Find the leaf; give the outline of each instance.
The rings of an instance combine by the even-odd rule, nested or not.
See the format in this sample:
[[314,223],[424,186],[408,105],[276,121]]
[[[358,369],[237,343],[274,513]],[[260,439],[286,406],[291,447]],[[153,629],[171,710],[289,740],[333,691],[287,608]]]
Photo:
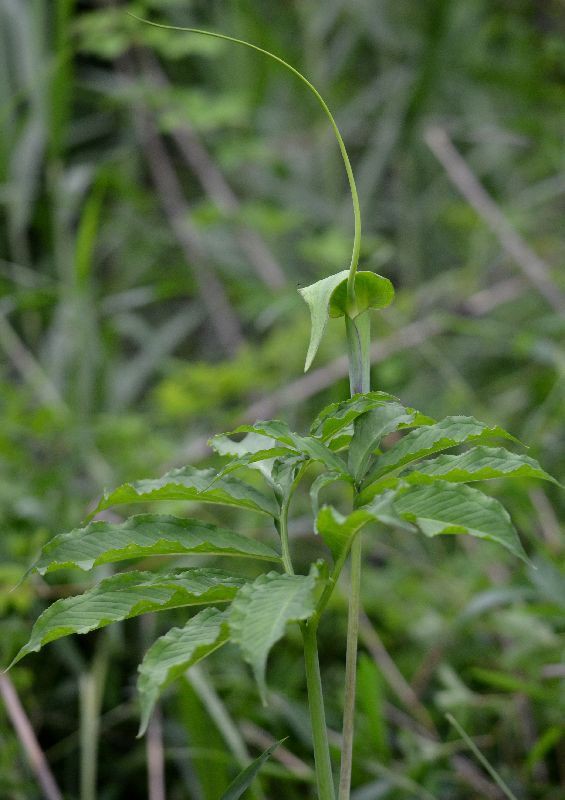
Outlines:
[[329,318],[329,307],[331,295],[336,287],[348,277],[349,270],[345,270],[298,290],[309,307],[311,318],[311,333],[304,371],[306,372],[310,367],[319,347]]
[[273,498],[267,497],[250,485],[231,476],[222,478],[210,486],[217,473],[212,469],[200,470],[190,465],[172,471],[158,479],[149,479],[124,484],[111,492],[105,493],[91,517],[100,511],[116,505],[163,500],[181,500],[213,503],[246,508],[273,516],[279,513]]
[[286,422],[278,420],[256,422],[252,425],[242,425],[232,433],[249,432],[258,433],[275,439],[295,449],[295,451],[304,455],[312,460],[321,462],[329,469],[342,473],[347,475],[347,468],[342,458],[332,451],[316,438],[309,436],[303,436],[290,430]]
[[271,483],[272,479],[272,469],[275,459],[290,454],[294,455],[296,451],[290,449],[286,447],[279,446],[252,453],[248,453],[234,458],[219,471],[216,477],[209,486],[212,486],[220,478],[234,471],[245,467],[258,469]]
[[403,476],[403,480],[411,484],[421,484],[430,483],[438,479],[453,482],[463,482],[478,481],[503,477],[521,477],[543,479],[559,485],[553,477],[543,470],[537,461],[527,456],[516,454],[503,448],[492,448],[481,446],[470,449],[465,453],[454,455],[442,455],[419,464],[410,472]]
[[253,582],[246,585],[231,606],[229,616],[231,638],[239,647],[245,660],[252,667],[263,703],[266,699],[265,671],[268,655],[273,645],[283,636],[287,623],[306,619],[313,613],[315,606],[314,596],[318,574],[317,569],[313,567],[309,575],[289,575],[272,572],[260,576]]
[[208,443],[219,455],[237,457],[255,453],[275,446],[275,441],[273,438],[266,441],[266,437],[262,434],[248,433],[244,438],[239,441],[234,441],[228,434],[223,433],[213,436]]
[[446,534],[466,534],[498,543],[523,560],[529,562],[508,513],[497,500],[484,494],[478,490],[461,484],[450,484],[443,481],[439,481],[431,485],[408,489],[397,495],[394,504],[396,510],[401,516],[417,525],[424,534],[429,537]]
[[219,800],[238,800],[243,794],[245,790],[249,787],[264,763],[285,739],[281,739],[268,748],[256,759],[241,772],[230,785]]
[[450,723],[454,726],[475,756],[509,800],[517,800],[517,798],[498,773],[482,753],[463,728],[452,715],[448,713],[446,717]]
[[58,600],[43,612],[35,623],[28,643],[23,646],[13,661],[12,666],[28,653],[39,651],[43,645],[62,637],[76,633],[83,634],[110,624],[149,612],[188,606],[231,601],[244,583],[242,579],[231,576],[223,571],[211,569],[193,569],[171,574],[164,574],[145,572],[130,572],[118,574],[104,580],[82,595]]
[[[393,285],[389,279],[370,271],[357,271],[355,278],[356,317],[368,309],[383,309],[392,303],[395,294]],[[347,279],[338,284],[330,296],[329,311],[329,316],[333,318],[344,316],[347,312]]]
[[154,555],[166,555],[192,553],[216,555],[250,557],[279,562],[281,557],[269,546],[212,524],[189,518],[178,518],[173,516],[145,514],[134,516],[119,524],[102,521],[93,522],[82,528],[56,536],[44,546],[40,557],[26,574],[34,570],[42,575],[62,568],[77,567],[86,571],[98,565]]
[[285,499],[289,497],[294,482],[299,474],[300,470],[307,464],[308,460],[304,455],[295,453],[290,456],[279,457],[274,462],[271,474],[271,478],[273,483],[276,488],[276,492],[280,499]]
[[326,505],[318,513],[316,523],[317,530],[330,550],[335,562],[345,556],[350,547],[354,537],[364,525],[373,520],[373,516],[362,510],[356,510],[345,517],[332,506]]
[[275,439],[256,433],[248,433],[241,441],[237,442],[230,438],[229,434],[220,434],[213,437],[209,440],[209,444],[219,455],[232,457],[231,461],[220,471],[219,476],[223,475],[242,467],[247,467],[259,470],[270,482],[272,478],[272,469],[275,458],[293,452],[286,447],[278,446]]
[[322,410],[311,426],[310,433],[326,442],[352,423],[359,416],[388,403],[401,403],[397,398],[387,393],[374,391],[369,393],[359,394],[340,402],[331,404]]
[[472,417],[452,416],[432,425],[426,426],[410,432],[383,454],[379,456],[364,483],[361,495],[361,503],[371,498],[379,488],[378,484],[370,486],[382,476],[413,461],[466,442],[481,442],[496,437],[500,437],[517,441],[515,438],[498,426],[490,427],[478,421]]
[[317,519],[319,511],[319,502],[318,500],[320,491],[327,486],[343,479],[342,474],[335,472],[329,472],[327,473],[323,473],[316,478],[313,482],[310,489],[310,496],[313,512],[315,533],[319,533],[317,526]]
[[413,532],[416,528],[400,517],[393,503],[395,494],[392,490],[381,494],[367,505],[356,509],[348,515],[344,516],[331,506],[324,506],[318,514],[316,524],[317,529],[332,553],[335,562],[346,556],[356,534],[367,524],[371,522],[378,522],[393,527],[398,527]]
[[348,467],[355,480],[359,481],[368,469],[373,453],[379,445],[382,438],[386,435],[398,429],[401,424],[408,425],[414,420],[415,412],[407,409],[399,403],[387,403],[360,416],[354,422],[354,432],[349,448]]
[[154,705],[163,689],[192,666],[229,641],[229,631],[226,612],[213,608],[206,608],[187,621],[183,628],[173,628],[160,638],[150,647],[138,668],[139,675],[137,684],[141,707],[141,721],[138,737],[145,733]]

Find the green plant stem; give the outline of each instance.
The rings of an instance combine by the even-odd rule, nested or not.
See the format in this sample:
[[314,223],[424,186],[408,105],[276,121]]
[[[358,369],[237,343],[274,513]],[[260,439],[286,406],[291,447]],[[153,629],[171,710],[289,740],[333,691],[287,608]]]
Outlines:
[[290,496],[284,500],[281,506],[281,511],[278,523],[278,528],[281,542],[281,546],[283,565],[287,574],[294,575],[294,570],[290,552],[288,530],[288,513],[290,501]]
[[[360,601],[362,540],[359,532],[354,538],[351,548],[351,582],[349,598],[344,705],[342,737],[342,750],[338,800],[349,800],[352,768],[356,687],[356,679]],[[370,391],[370,320],[369,313],[365,312],[354,319],[345,317],[348,351],[351,395]]]
[[370,319],[369,312],[367,311],[352,319],[346,316],[345,320],[349,363],[350,391],[351,395],[370,391]]
[[[303,637],[308,700],[313,738],[315,763],[318,793],[319,800],[334,800],[335,796],[323,698],[323,693],[319,663],[317,640],[317,617],[312,617],[309,622],[301,625]],[[294,571],[290,554],[288,534],[288,512],[292,491],[288,497],[283,501],[277,527],[280,535],[283,563],[286,573],[293,575]]]
[[335,794],[328,739],[318,654],[317,639],[317,625],[311,621],[301,625],[303,637],[307,686],[313,741],[318,794],[318,800],[335,800]]
[[351,580],[349,602],[346,659],[346,667],[342,740],[342,749],[338,800],[349,800],[352,768],[356,687],[357,658],[360,604],[361,563],[362,545],[361,534],[356,534],[351,549]]

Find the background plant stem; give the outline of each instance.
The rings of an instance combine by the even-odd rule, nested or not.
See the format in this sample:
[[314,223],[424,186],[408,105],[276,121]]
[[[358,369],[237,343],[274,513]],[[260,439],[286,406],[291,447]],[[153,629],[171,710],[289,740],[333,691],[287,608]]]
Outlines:
[[313,740],[318,793],[318,800],[334,800],[335,795],[327,732],[317,644],[316,625],[305,623],[301,625],[303,635],[307,686]]
[[96,800],[97,794],[97,770],[101,704],[107,674],[109,658],[109,641],[106,635],[99,643],[90,670],[81,676],[79,689],[81,714],[80,724],[81,760],[81,785],[80,796],[81,800]]

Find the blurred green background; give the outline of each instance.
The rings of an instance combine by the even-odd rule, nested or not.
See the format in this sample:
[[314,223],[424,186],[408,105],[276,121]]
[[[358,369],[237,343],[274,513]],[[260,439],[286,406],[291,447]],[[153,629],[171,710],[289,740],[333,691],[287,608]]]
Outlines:
[[[324,404],[347,396],[342,323],[332,321],[311,373],[302,376],[310,320],[296,289],[348,265],[353,219],[342,163],[326,120],[305,88],[284,70],[256,54],[215,40],[143,26],[124,11],[167,23],[201,27],[245,38],[286,58],[311,79],[332,107],[349,149],[359,186],[365,228],[362,264],[391,278],[397,289],[396,305],[375,317],[373,385],[434,416],[463,413],[501,424],[527,443],[544,467],[565,483],[565,151],[565,8],[561,0],[285,0],[140,0],[122,3],[62,0],[0,0],[0,659],[4,666],[27,638],[32,621],[48,602],[88,585],[89,575],[69,571],[65,583],[37,577],[10,591],[45,540],[78,525],[104,487],[161,473],[171,466],[210,461],[207,437],[247,419],[282,416],[300,431]],[[499,790],[445,719],[446,711],[455,716],[520,798],[563,799],[565,787],[565,583],[564,494],[550,486],[509,481],[492,489],[508,506],[537,570],[529,569],[487,543],[367,536],[353,800],[501,798]],[[136,666],[149,643],[181,617],[169,612],[86,636],[60,640],[9,673],[65,799],[217,800],[241,764],[278,738],[290,737],[265,769],[254,798],[315,798],[300,643],[296,631],[272,652],[269,670],[271,704],[263,709],[250,675],[233,650],[227,650],[169,690],[147,740],[137,740]],[[324,682],[336,756],[344,669],[345,600],[337,596],[320,630]],[[43,796],[5,709],[0,702],[0,798],[32,800]],[[295,501],[292,537],[298,560],[316,553],[306,494]],[[251,532],[257,521],[227,510],[221,520]]]

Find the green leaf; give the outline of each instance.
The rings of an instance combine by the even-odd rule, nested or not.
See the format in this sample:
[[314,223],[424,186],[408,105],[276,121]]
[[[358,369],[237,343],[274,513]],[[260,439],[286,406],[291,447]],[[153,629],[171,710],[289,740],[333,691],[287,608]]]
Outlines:
[[272,745],[268,748],[256,759],[243,770],[234,780],[219,800],[238,800],[243,794],[245,790],[249,787],[264,763],[285,739],[282,739]]
[[141,707],[141,721],[138,736],[142,736],[147,727],[153,707],[163,689],[192,666],[229,641],[229,631],[226,612],[213,608],[206,608],[187,621],[183,628],[173,628],[160,638],[150,647],[138,668],[139,675],[137,684]]
[[220,570],[206,569],[195,569],[169,574],[142,572],[128,572],[112,576],[81,595],[56,601],[39,617],[34,626],[28,643],[23,646],[12,663],[13,665],[28,653],[39,651],[43,645],[62,637],[76,633],[83,634],[110,624],[149,612],[165,610],[172,608],[231,601],[244,583],[242,579],[234,577]]
[[349,270],[345,270],[298,290],[309,307],[311,318],[311,332],[310,341],[307,353],[304,371],[306,372],[310,367],[319,347],[329,318],[329,311],[330,299],[334,289],[348,277]]
[[[357,271],[355,278],[355,285],[356,317],[368,309],[383,309],[392,303],[395,294],[393,285],[389,279],[370,271]],[[329,317],[336,318],[348,314],[347,279],[338,284],[330,296],[329,309]]]
[[211,486],[220,478],[238,469],[245,468],[253,468],[257,469],[272,483],[272,469],[275,459],[288,455],[295,455],[296,451],[282,446],[278,446],[259,451],[252,453],[248,453],[234,458],[219,471],[217,476],[210,485]]
[[379,445],[382,438],[386,435],[398,429],[400,425],[408,425],[414,420],[416,412],[407,409],[399,403],[390,402],[385,404],[358,417],[354,422],[354,433],[350,444],[348,462],[349,469],[355,480],[359,481],[367,471],[374,452]]
[[308,576],[279,574],[274,572],[261,575],[253,582],[243,587],[230,608],[229,619],[231,638],[239,647],[245,660],[252,668],[259,687],[261,698],[265,703],[266,693],[265,673],[268,655],[273,645],[283,636],[287,623],[307,619],[315,610],[315,592],[318,575],[317,570],[314,566]]
[[105,493],[94,512],[90,516],[110,507],[118,505],[161,500],[172,500],[206,502],[246,508],[273,516],[279,513],[273,498],[267,497],[250,485],[231,476],[222,478],[210,486],[217,473],[212,469],[201,470],[189,465],[172,471],[158,479],[149,479],[124,484],[111,492]]
[[406,522],[398,513],[394,505],[395,492],[388,491],[381,494],[367,505],[356,509],[348,515],[344,516],[331,506],[324,506],[318,514],[316,522],[317,529],[332,553],[335,561],[342,559],[346,556],[356,534],[367,524],[371,522],[378,522],[393,527],[405,529],[411,532],[415,530],[414,526]]
[[317,516],[316,528],[331,552],[333,557],[336,562],[345,556],[350,547],[354,537],[364,525],[373,520],[373,516],[364,511],[358,509],[346,516],[343,515],[330,505],[322,507]]
[[326,486],[344,479],[340,473],[334,472],[329,472],[327,473],[323,473],[316,478],[313,482],[310,489],[310,497],[313,511],[315,532],[319,533],[317,526],[317,519],[319,511],[319,494]]
[[311,426],[310,433],[326,442],[330,440],[341,431],[351,425],[355,419],[373,409],[389,403],[401,403],[397,398],[387,393],[375,391],[356,395],[343,401],[331,404],[322,410]]
[[269,546],[212,524],[189,518],[178,518],[173,516],[144,514],[132,517],[119,524],[102,521],[93,522],[82,528],[56,536],[44,546],[40,557],[28,572],[34,570],[42,575],[62,568],[77,567],[85,571],[102,564],[155,555],[166,555],[192,553],[216,555],[250,557],[279,562],[281,557]]
[[231,439],[229,434],[224,433],[213,436],[208,443],[220,456],[226,456],[237,457],[256,453],[275,446],[275,440],[270,438],[267,442],[264,434],[249,433],[239,441],[235,441]]
[[478,490],[461,484],[450,484],[441,480],[431,485],[408,489],[397,495],[394,505],[398,514],[417,525],[426,536],[432,537],[445,534],[466,534],[499,543],[515,555],[527,562],[529,562],[507,511],[497,500],[484,494]]
[[363,485],[360,502],[368,501],[379,488],[378,479],[387,474],[425,456],[468,442],[482,442],[495,437],[499,437],[517,441],[515,438],[498,426],[488,426],[471,417],[459,416],[452,416],[432,425],[422,427],[409,433],[383,454],[378,457],[374,466],[370,471]]
[[306,456],[312,460],[320,462],[330,469],[347,475],[347,468],[342,458],[332,451],[316,438],[309,436],[303,436],[290,430],[286,422],[278,420],[256,422],[252,425],[242,425],[232,433],[249,432],[257,433],[274,439],[293,448],[297,452]]
[[272,469],[275,458],[292,453],[290,449],[277,444],[276,440],[262,434],[248,433],[241,441],[237,442],[230,438],[229,434],[220,434],[210,439],[209,444],[219,455],[232,457],[231,461],[220,470],[219,477],[242,467],[248,467],[260,471],[268,480],[272,482]]
[[516,454],[503,448],[492,448],[480,446],[471,449],[465,453],[454,455],[442,455],[432,459],[424,461],[414,467],[412,471],[403,476],[403,480],[411,484],[427,484],[439,479],[451,482],[470,482],[505,477],[521,477],[541,479],[549,481],[559,485],[553,477],[543,470],[537,461],[527,456]]

